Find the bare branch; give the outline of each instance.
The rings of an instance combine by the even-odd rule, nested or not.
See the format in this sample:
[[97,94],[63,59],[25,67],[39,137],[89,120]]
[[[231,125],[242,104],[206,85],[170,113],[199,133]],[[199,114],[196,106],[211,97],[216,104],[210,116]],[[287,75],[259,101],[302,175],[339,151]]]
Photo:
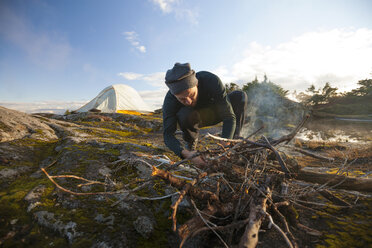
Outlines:
[[279,231],[279,232],[282,236],[286,242],[288,246],[288,247],[293,248],[294,248],[294,247],[289,239],[285,233],[279,226],[275,224],[273,220],[271,215],[266,212],[263,213],[268,217],[270,222],[272,226],[274,226],[275,229]]

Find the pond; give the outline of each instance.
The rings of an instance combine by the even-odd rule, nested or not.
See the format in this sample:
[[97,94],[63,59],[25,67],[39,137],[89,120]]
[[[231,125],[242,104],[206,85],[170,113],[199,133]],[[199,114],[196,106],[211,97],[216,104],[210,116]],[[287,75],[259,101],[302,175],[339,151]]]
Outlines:
[[323,119],[312,119],[306,123],[304,127],[301,132],[297,134],[296,138],[307,140],[321,141],[342,142],[372,142],[372,120],[360,119],[353,119],[339,118],[327,119],[321,118]]

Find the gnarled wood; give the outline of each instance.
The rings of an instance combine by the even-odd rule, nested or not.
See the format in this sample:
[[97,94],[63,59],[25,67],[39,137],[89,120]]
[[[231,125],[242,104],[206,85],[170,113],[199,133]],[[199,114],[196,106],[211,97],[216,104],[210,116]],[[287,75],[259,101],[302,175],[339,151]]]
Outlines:
[[265,195],[258,191],[257,192],[256,196],[252,198],[250,205],[249,222],[241,239],[239,244],[239,248],[253,248],[257,246],[258,240],[258,233],[260,229],[262,221],[264,219],[267,206],[266,204],[268,197],[271,197],[271,191],[268,187],[266,190],[267,194]]
[[314,172],[310,172],[301,170],[293,177],[299,180],[314,183],[323,184],[327,183],[327,187],[332,187],[340,189],[354,190],[357,191],[372,192],[372,179],[357,178],[353,178],[341,175],[329,174]]

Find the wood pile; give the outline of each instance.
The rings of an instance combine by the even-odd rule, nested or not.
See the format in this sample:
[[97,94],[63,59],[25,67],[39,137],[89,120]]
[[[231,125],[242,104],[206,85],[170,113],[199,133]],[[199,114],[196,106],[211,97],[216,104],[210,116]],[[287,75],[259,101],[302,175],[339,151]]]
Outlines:
[[[190,179],[184,179],[172,171],[188,160],[186,159],[174,164],[165,170],[153,166],[152,176],[162,178],[166,182],[179,190],[178,199],[171,206],[172,211],[173,229],[178,235],[180,239],[180,247],[182,247],[188,239],[207,232],[213,232],[218,238],[224,247],[256,247],[258,243],[259,232],[264,221],[271,227],[270,231],[278,232],[288,247],[299,247],[298,239],[293,235],[292,230],[301,230],[309,235],[320,236],[321,232],[313,228],[303,225],[295,216],[295,207],[301,207],[306,208],[304,198],[318,192],[335,206],[348,207],[352,205],[331,192],[336,188],[372,192],[372,179],[351,178],[340,175],[334,175],[303,171],[297,166],[296,162],[277,150],[278,146],[285,142],[290,142],[306,121],[307,115],[293,132],[278,139],[269,139],[264,136],[255,141],[250,140],[253,134],[242,140],[229,140],[210,135],[205,136],[217,142],[223,141],[227,145],[199,152],[194,156],[200,156],[205,160],[207,165],[202,167],[191,166],[195,172],[189,174]],[[184,198],[189,200],[194,208],[193,217],[181,225],[177,225],[177,211],[179,205]],[[319,159],[334,160],[323,156],[318,156]],[[346,162],[340,165],[340,171],[345,168]]]

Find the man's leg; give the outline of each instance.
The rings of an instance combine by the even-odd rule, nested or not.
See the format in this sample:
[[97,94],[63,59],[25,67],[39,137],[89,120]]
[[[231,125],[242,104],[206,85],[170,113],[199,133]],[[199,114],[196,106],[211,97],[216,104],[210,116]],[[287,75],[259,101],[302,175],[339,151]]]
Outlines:
[[187,143],[187,147],[185,147],[189,150],[195,150],[198,139],[199,131],[199,126],[201,121],[199,113],[190,107],[182,107],[177,114],[178,123],[180,127],[183,132],[183,138],[186,143]]
[[235,130],[234,137],[235,138],[239,137],[242,127],[243,127],[246,115],[248,103],[248,99],[247,94],[243,91],[234,91],[230,93],[229,92],[228,97],[229,99],[236,117],[236,126]]

